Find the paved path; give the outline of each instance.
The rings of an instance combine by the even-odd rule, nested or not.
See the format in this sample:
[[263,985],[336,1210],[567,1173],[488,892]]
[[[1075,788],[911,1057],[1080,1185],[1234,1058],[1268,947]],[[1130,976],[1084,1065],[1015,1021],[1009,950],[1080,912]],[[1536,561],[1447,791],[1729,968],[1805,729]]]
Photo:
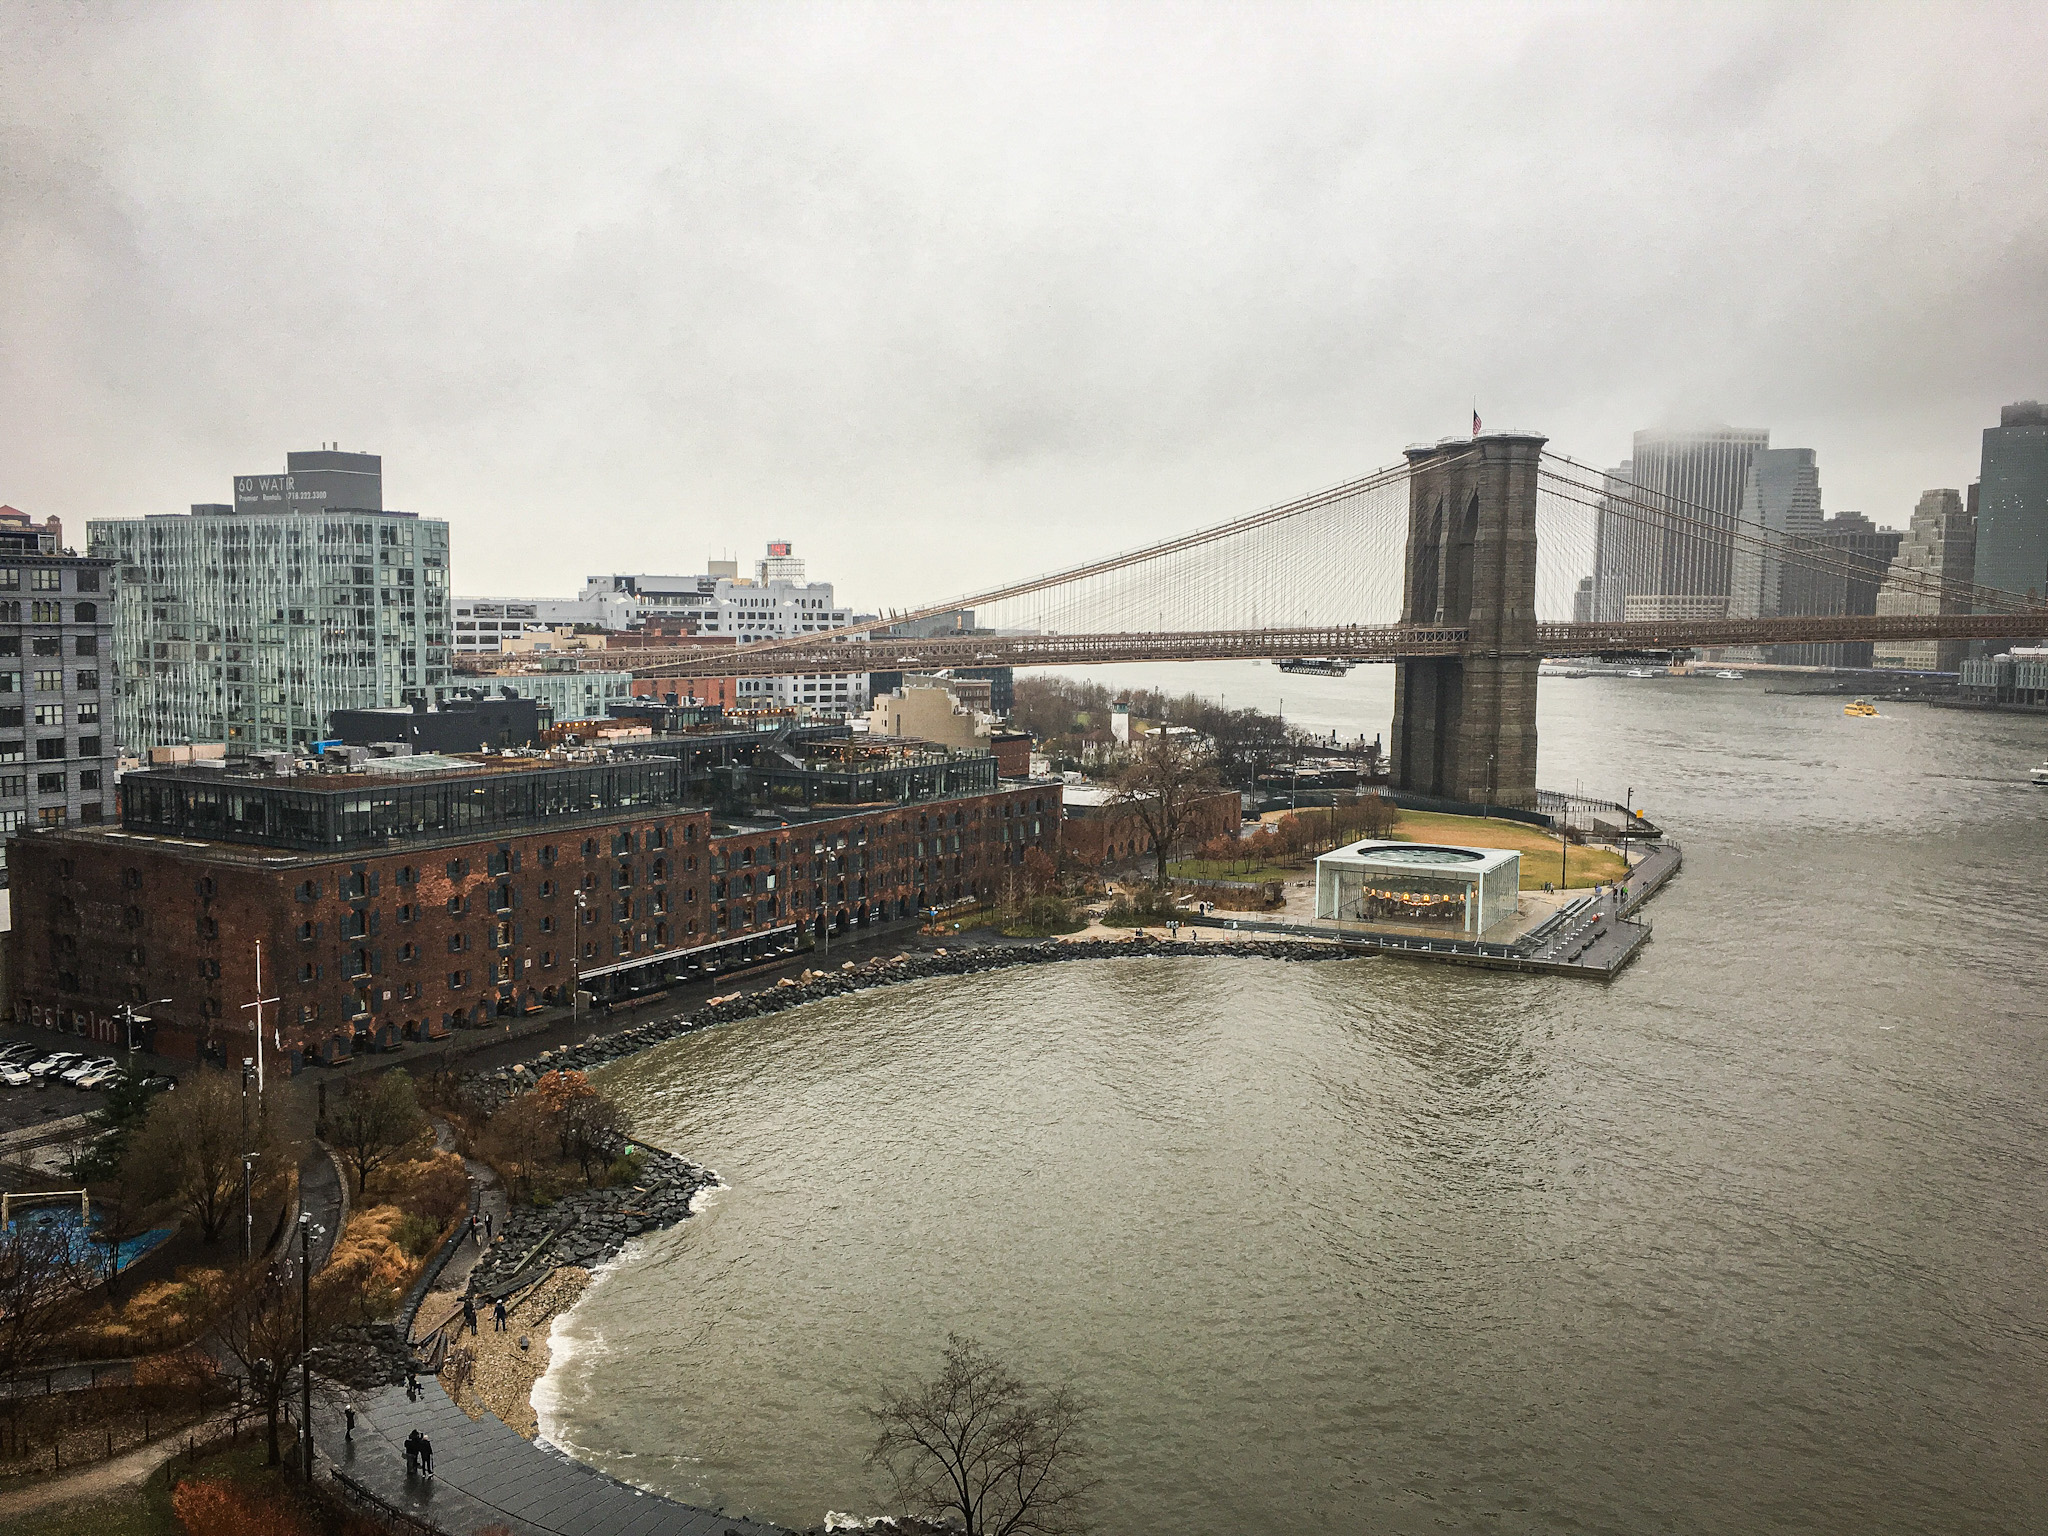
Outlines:
[[188,1435],[204,1440],[224,1431],[229,1421],[225,1418],[180,1428],[147,1445],[107,1460],[90,1463],[75,1472],[0,1492],[0,1526],[43,1510],[100,1502],[142,1486],[157,1469],[184,1449]]
[[[435,1381],[427,1380],[419,1402],[408,1402],[402,1385],[354,1397],[357,1422],[353,1441],[344,1441],[339,1401],[315,1402],[315,1432],[322,1463],[342,1470],[384,1503],[452,1533],[468,1533],[493,1524],[508,1524],[516,1536],[784,1536],[780,1527],[683,1505],[637,1490],[523,1438],[489,1413],[472,1422]],[[402,1445],[416,1427],[434,1444],[434,1479],[406,1479]]]

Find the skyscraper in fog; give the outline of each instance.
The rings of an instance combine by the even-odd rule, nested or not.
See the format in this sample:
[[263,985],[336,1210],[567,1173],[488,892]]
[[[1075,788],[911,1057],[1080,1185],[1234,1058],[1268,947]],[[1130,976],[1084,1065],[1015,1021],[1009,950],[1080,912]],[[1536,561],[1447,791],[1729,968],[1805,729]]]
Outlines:
[[2000,426],[1984,429],[1975,562],[1977,584],[2017,593],[2048,594],[2048,406],[2030,400],[2002,407]]
[[1787,537],[1810,537],[1820,532],[1823,520],[1820,482],[1814,449],[1763,449],[1756,453],[1745,481],[1737,522],[1737,534],[1730,556],[1730,617],[1774,617],[1783,613],[1784,564],[1783,549]]
[[[1976,525],[1962,498],[1953,488],[1924,491],[1876,601],[1877,615],[1927,615],[1970,612],[1976,540]],[[1967,640],[1897,641],[1878,641],[1873,647],[1873,665],[1929,671],[1956,671],[1969,650]]]
[[1604,623],[1623,620],[1626,596],[1641,584],[1647,541],[1642,519],[1645,514],[1634,504],[1633,465],[1626,461],[1604,474],[1602,497],[1596,510],[1595,545],[1591,618]]
[[1756,455],[1769,447],[1769,429],[1717,427],[1691,430],[1655,429],[1636,432],[1631,463],[1633,479],[1653,521],[1642,528],[1645,541],[1625,596],[1623,617],[1644,619],[1709,617],[1726,614],[1731,582],[1732,532],[1740,515],[1745,485]]

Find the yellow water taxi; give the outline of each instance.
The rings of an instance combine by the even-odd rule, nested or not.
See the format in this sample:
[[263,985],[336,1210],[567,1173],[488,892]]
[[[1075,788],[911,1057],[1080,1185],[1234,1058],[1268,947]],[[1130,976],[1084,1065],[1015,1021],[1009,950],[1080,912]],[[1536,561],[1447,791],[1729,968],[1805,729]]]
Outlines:
[[1868,701],[1863,699],[1859,699],[1844,706],[1844,715],[1855,717],[1877,717],[1879,713],[1878,709]]

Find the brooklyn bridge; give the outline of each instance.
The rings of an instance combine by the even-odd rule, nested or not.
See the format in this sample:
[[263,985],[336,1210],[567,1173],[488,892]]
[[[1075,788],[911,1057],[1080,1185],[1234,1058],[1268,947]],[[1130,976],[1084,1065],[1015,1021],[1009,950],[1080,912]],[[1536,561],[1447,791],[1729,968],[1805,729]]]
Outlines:
[[[1548,450],[1540,433],[1502,432],[1408,448],[1401,464],[1242,517],[1070,568],[956,596],[846,629],[731,646],[601,653],[585,664],[667,679],[980,667],[1057,667],[1109,663],[1330,657],[1397,667],[1391,750],[1395,784],[1419,793],[1511,804],[1535,798],[1537,670],[1542,657],[1646,656],[1721,647],[1895,640],[2004,639],[2048,634],[2048,618],[2037,598],[1893,570],[1886,584],[1919,613],[1733,617],[1696,602],[1709,616],[1573,622],[1572,594],[1616,526],[1694,569],[1747,559],[1811,577],[1869,578],[1853,556],[1737,522],[1728,512],[1629,485]],[[906,635],[924,622],[972,610],[974,629]]]

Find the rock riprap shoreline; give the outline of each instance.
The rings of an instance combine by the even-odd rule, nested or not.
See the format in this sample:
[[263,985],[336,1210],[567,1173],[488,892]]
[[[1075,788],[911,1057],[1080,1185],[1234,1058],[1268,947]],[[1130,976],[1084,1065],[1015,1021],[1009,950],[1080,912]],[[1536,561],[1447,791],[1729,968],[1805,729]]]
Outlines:
[[572,1191],[546,1207],[516,1205],[468,1278],[469,1294],[493,1299],[518,1289],[565,1265],[591,1270],[615,1257],[631,1237],[672,1226],[689,1216],[692,1198],[701,1190],[718,1182],[714,1172],[665,1151],[642,1147],[644,1162],[634,1184]]

